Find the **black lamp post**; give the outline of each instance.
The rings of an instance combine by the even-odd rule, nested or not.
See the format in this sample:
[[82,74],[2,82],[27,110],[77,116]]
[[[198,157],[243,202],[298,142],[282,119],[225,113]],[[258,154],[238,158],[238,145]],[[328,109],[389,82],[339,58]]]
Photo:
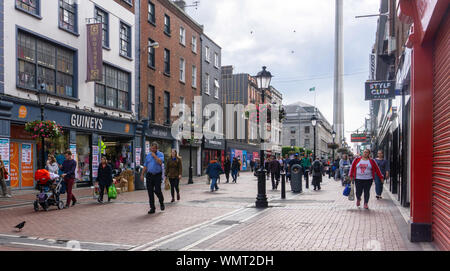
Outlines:
[[194,131],[193,126],[193,121],[194,113],[192,109],[191,111],[191,137],[189,141],[189,173],[188,184],[193,184],[193,174],[192,157],[192,142],[194,137],[193,132]]
[[313,159],[315,162],[316,158],[316,132],[317,118],[315,114],[314,114],[311,119],[312,127],[313,125],[314,135],[314,146]]
[[[41,83],[39,92],[37,93],[38,99],[38,101],[40,108],[41,121],[44,121],[44,111],[45,103],[46,105],[48,99],[48,95],[45,84],[42,84]],[[44,151],[45,145],[45,141],[43,135],[41,138],[41,167],[42,169],[45,168],[45,149]]]
[[[264,162],[264,145],[263,147],[264,142],[265,126],[261,124],[259,119],[259,127],[261,130],[261,138],[260,161],[260,165],[258,177],[258,191],[256,203],[256,208],[268,208],[268,203],[266,193],[266,178],[265,174],[266,174]],[[270,72],[266,70],[266,66],[262,66],[263,70],[256,75],[256,77],[258,88],[261,92],[262,102],[259,108],[260,118],[261,120],[261,105],[265,103],[265,90],[269,88],[272,76]]]

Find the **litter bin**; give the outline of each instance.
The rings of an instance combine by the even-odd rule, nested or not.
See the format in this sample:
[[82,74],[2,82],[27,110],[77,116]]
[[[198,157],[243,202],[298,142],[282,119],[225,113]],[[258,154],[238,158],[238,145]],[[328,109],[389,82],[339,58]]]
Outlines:
[[300,165],[296,164],[292,166],[291,171],[291,180],[290,185],[291,183],[291,190],[295,193],[301,193],[302,191],[302,168]]

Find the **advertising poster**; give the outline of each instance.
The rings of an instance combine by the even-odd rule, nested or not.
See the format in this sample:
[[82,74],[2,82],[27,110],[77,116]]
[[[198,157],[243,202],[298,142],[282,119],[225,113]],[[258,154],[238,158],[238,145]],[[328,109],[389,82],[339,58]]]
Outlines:
[[[71,153],[72,153],[72,159],[76,161],[77,165],[78,168],[79,163],[78,165],[78,158],[76,144],[70,144],[69,148]],[[77,167],[76,171],[75,178],[77,179],[81,179],[80,173]]]
[[34,177],[33,156],[33,146],[32,144],[28,144],[22,143],[24,144],[21,144],[22,151],[21,156],[22,159],[21,164],[21,172],[22,188],[31,187],[35,186],[34,185]]
[[145,152],[146,154],[150,153],[150,142],[148,141],[146,141],[145,148]]
[[136,148],[135,156],[136,166],[140,166],[141,164],[141,148]]
[[11,142],[10,145],[10,169],[9,173],[10,177],[10,184],[12,188],[18,188],[19,186],[19,144],[17,143]]
[[247,151],[243,150],[245,151],[242,151],[242,159],[241,157],[242,165],[242,170],[247,170],[248,164],[247,155]]
[[[10,150],[10,143],[9,139],[2,138],[1,140],[0,138],[0,154],[2,158],[4,165],[8,172],[10,172],[10,154],[9,156]],[[11,177],[8,177],[8,181],[9,179]]]
[[98,169],[100,161],[99,160],[99,147],[97,146],[92,146],[92,151],[93,155],[92,160],[92,168],[93,172],[92,173],[92,177],[95,178],[98,176]]

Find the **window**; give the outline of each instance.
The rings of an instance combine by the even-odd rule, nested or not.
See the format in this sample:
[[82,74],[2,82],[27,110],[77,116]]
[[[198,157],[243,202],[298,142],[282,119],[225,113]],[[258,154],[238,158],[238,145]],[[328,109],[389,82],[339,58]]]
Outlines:
[[205,83],[205,93],[209,95],[210,93],[210,75],[208,74],[206,74],[205,79],[206,80]]
[[149,85],[148,88],[148,112],[149,120],[154,121],[155,119],[155,87],[151,85]]
[[59,22],[59,26],[62,28],[75,33],[77,32],[77,5],[75,1],[76,0],[59,0],[59,6],[60,10],[59,15],[60,17]]
[[305,148],[308,148],[310,145],[310,139],[305,139]]
[[219,66],[219,55],[216,53],[214,53],[214,66],[218,68]]
[[[149,46],[148,49],[148,66],[155,68],[155,48]],[[149,45],[153,43],[154,41],[150,39],[149,39],[148,43]]]
[[181,82],[185,82],[185,60],[182,58],[180,58],[180,80]]
[[296,134],[296,130],[295,127],[291,127],[290,132],[291,130],[291,134]]
[[192,52],[197,53],[197,38],[196,36],[192,36]]
[[217,98],[218,100],[219,96],[219,89],[220,87],[219,82],[216,78],[214,81],[214,91],[215,95],[214,93],[215,98]]
[[16,8],[17,8],[33,15],[39,16],[40,14],[40,0],[16,0]]
[[197,69],[195,65],[193,65],[192,68],[192,87],[196,88],[197,86]]
[[291,139],[290,141],[290,145],[292,146],[296,146],[296,140],[295,139]]
[[65,48],[44,40],[39,39],[27,33],[19,31],[17,38],[17,46],[18,66],[17,83],[19,87],[35,90],[39,90],[40,84],[45,84],[48,92],[65,96],[69,96],[73,97],[75,94],[73,89],[75,80],[74,67],[76,59],[74,52]]
[[209,47],[205,46],[205,57],[207,62],[210,62],[210,54]]
[[164,32],[168,35],[170,36],[171,32],[170,21],[170,17],[167,15],[165,15],[164,18]]
[[103,47],[108,48],[109,48],[109,17],[108,13],[101,9],[97,7],[95,9],[95,17],[97,21],[97,22],[102,23],[102,43]]
[[131,27],[122,22],[120,24],[120,55],[123,56],[131,58],[132,54],[131,53]]
[[310,127],[309,126],[305,126],[305,134],[309,134],[310,132]]
[[130,82],[130,73],[118,69],[104,63],[103,66],[103,81],[95,83],[95,101],[97,105],[120,109],[121,110],[129,110]]
[[153,24],[155,24],[156,20],[155,19],[155,5],[151,2],[149,0],[148,7],[148,21],[152,23]]
[[184,28],[182,27],[180,27],[180,43],[185,46],[185,36],[186,32]]
[[132,6],[132,0],[122,0],[125,2],[131,6]]
[[164,93],[164,118],[165,124],[170,124],[170,93],[166,91]]
[[168,49],[164,49],[164,73],[168,75],[170,75],[170,51]]

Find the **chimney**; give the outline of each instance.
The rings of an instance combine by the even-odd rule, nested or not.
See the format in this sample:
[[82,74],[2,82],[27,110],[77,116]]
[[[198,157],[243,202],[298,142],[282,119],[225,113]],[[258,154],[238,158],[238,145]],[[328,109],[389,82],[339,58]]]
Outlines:
[[181,9],[184,11],[185,11],[186,3],[184,0],[174,0],[173,2]]

